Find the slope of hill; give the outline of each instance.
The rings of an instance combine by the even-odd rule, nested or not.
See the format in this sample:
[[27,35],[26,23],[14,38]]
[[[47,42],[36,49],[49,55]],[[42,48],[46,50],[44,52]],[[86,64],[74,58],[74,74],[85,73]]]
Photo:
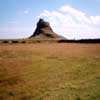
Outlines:
[[43,19],[39,19],[39,23],[38,21],[36,29],[35,31],[31,37],[29,38],[32,40],[37,40],[37,39],[41,41],[46,40],[47,41],[51,40],[52,41],[58,41],[64,39],[64,37],[60,36],[53,32],[53,31],[49,23],[44,21]]

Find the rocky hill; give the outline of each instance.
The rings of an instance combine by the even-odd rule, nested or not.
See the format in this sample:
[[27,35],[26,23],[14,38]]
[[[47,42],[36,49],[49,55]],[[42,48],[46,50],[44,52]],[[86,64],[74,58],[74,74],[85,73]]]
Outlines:
[[32,39],[35,40],[39,40],[43,41],[43,40],[47,41],[51,40],[49,41],[58,41],[64,39],[64,37],[60,36],[53,32],[53,31],[49,23],[44,21],[43,19],[39,19],[39,21],[38,21],[36,29],[32,36],[30,37],[31,41]]
[[13,40],[14,39],[10,40],[11,39],[7,40],[6,39],[4,40],[0,40],[0,43],[35,43],[40,42],[38,43],[44,42],[42,43],[46,42],[53,43],[51,42],[64,43],[100,43],[100,39],[99,38],[97,39],[86,39],[74,40],[70,40],[63,37],[55,33],[52,29],[49,23],[43,20],[44,19],[39,19],[39,20],[36,27],[35,31],[33,33],[29,38],[25,39],[21,39]]

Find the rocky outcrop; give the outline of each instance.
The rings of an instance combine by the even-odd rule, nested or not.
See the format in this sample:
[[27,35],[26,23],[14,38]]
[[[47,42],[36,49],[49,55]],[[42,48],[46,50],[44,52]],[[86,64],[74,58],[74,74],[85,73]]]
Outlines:
[[39,23],[38,21],[36,29],[35,31],[31,37],[30,38],[44,40],[55,40],[64,39],[64,38],[60,36],[53,32],[53,31],[49,23],[44,21],[43,19],[39,19]]

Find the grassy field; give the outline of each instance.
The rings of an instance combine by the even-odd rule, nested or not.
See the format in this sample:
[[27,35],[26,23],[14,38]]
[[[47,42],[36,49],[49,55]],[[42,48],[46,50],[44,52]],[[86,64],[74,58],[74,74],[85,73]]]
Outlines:
[[61,44],[53,43],[51,44],[1,44],[0,47],[0,100],[100,100],[100,44]]

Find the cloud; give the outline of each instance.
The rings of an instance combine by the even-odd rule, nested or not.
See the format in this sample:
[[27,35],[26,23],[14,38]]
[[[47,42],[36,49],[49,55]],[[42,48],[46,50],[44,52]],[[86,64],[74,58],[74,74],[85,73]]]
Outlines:
[[100,16],[91,16],[91,18],[90,18],[94,24],[99,25],[100,23]]
[[9,24],[18,24],[18,21],[12,20],[8,21]]
[[24,13],[25,14],[29,14],[29,10],[25,10]]
[[73,39],[73,38],[77,39],[84,38],[95,38],[93,37],[97,38],[99,37],[100,39],[100,29],[97,28],[100,27],[100,16],[90,16],[83,12],[72,7],[68,5],[65,5],[61,7],[57,10],[50,11],[46,10],[43,11],[38,17],[44,18],[45,20],[49,21],[52,27],[55,32],[66,37],[67,38]]
[[64,6],[63,6],[59,9],[60,11],[65,13],[68,12],[71,14],[76,14],[74,15],[82,16],[86,14],[78,10],[75,10],[77,9],[70,7],[72,6],[66,5]]
[[[33,29],[32,29],[31,25],[30,27],[16,27],[12,26],[14,27],[3,27],[1,28],[0,26],[0,37],[1,35],[0,39],[6,39],[4,38],[9,39],[18,39],[30,37],[32,34]],[[5,31],[4,32],[4,30],[5,30]]]

